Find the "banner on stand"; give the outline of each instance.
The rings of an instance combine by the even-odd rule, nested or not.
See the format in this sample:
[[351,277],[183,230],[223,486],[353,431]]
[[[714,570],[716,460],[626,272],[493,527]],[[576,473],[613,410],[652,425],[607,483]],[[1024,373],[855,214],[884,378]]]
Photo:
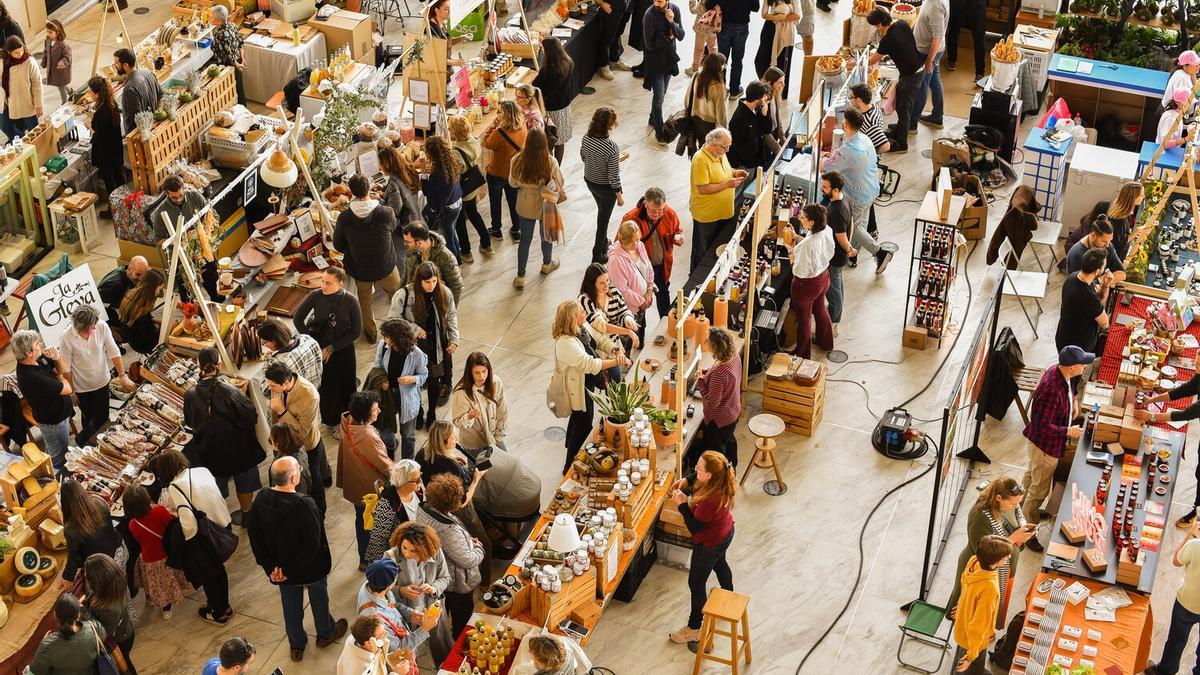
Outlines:
[[465,17],[482,4],[484,0],[450,0],[450,15],[449,19],[450,27],[453,28],[459,25]]
[[48,346],[57,347],[63,334],[71,327],[71,311],[82,305],[92,305],[99,313],[102,318],[107,315],[88,265],[84,264],[44,286],[29,292],[26,297],[29,312],[33,316],[44,344]]

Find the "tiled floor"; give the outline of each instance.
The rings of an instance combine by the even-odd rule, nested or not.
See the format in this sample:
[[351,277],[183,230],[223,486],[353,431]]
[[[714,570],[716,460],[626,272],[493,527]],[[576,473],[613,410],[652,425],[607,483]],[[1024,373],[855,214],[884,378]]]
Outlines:
[[[738,533],[730,553],[738,591],[751,595],[750,615],[755,659],[748,673],[791,673],[837,615],[849,595],[858,558],[858,533],[868,512],[888,489],[922,472],[932,456],[909,462],[886,460],[872,450],[868,439],[875,423],[864,404],[877,414],[920,390],[950,350],[915,352],[900,348],[900,336],[913,218],[931,170],[922,153],[937,135],[923,126],[907,154],[885,158],[903,177],[898,196],[878,209],[883,237],[900,245],[895,264],[880,277],[867,264],[846,274],[847,306],[837,345],[852,361],[831,368],[829,382],[824,421],[811,440],[787,433],[779,445],[788,494],[775,498],[761,492],[762,474],[754,475],[737,499]],[[574,101],[576,137],[568,146],[565,166],[571,199],[564,204],[570,242],[555,252],[563,267],[548,277],[531,277],[523,293],[512,290],[516,247],[510,241],[500,244],[496,255],[463,267],[466,289],[460,313],[465,352],[477,349],[489,354],[509,393],[513,427],[508,444],[544,478],[543,493],[551,491],[561,465],[561,445],[544,439],[544,430],[561,424],[544,407],[543,391],[552,363],[549,325],[556,303],[575,294],[588,261],[595,209],[582,181],[578,136],[597,105],[615,105],[623,117],[614,137],[633,157],[622,166],[629,204],[651,184],[665,189],[673,206],[685,214],[688,192],[685,160],[654,144],[644,124],[650,98],[627,73],[610,82],[596,78],[597,93]],[[894,656],[903,616],[898,607],[917,595],[932,484],[928,475],[901,490],[879,509],[863,537],[862,581],[845,614],[804,665],[805,673],[899,673]],[[221,630],[195,618],[203,597],[195,592],[168,622],[152,611],[143,612],[132,657],[142,673],[194,673],[228,635],[242,635],[258,646],[257,673],[280,667],[289,674],[331,673],[340,648],[310,649],[303,664],[289,663],[277,594],[254,563],[245,538],[229,565],[235,619]],[[650,572],[633,604],[612,603],[587,648],[594,661],[622,675],[690,672],[693,655],[667,641],[667,633],[687,620],[686,573],[659,564]],[[995,278],[984,268],[982,251],[973,251],[958,287],[952,330],[969,332],[926,391],[907,407],[918,418],[939,418],[954,373]],[[335,616],[352,616],[361,575],[353,558],[352,509],[334,490],[330,493],[329,536],[336,565],[328,583]],[[978,481],[1022,473],[1025,458],[1018,414],[1012,413],[1001,423],[987,422],[981,442],[995,463],[978,469],[964,500],[973,502]],[[1005,302],[1002,321],[1015,331],[1031,364],[1048,364],[1053,358],[1052,334],[1062,276],[1054,273],[1037,341],[1012,301]],[[75,81],[82,82],[90,70],[98,20],[94,9],[68,28],[75,50]],[[1165,563],[1158,574],[1156,652],[1180,575]],[[125,14],[129,30],[140,38],[169,16],[169,3],[132,0],[131,7],[150,6],[148,15]],[[966,524],[957,524],[931,597],[935,602],[945,599]],[[818,52],[831,52],[850,3],[818,16]],[[110,227],[97,254],[73,257],[76,263],[89,262],[97,278],[115,264],[116,247]],[[1016,609],[1036,568],[1035,555],[1024,555],[1014,594]],[[667,98],[667,113],[679,108],[685,80],[675,77]],[[108,29],[100,56],[104,64],[116,46],[116,30]],[[992,225],[1000,218],[1011,185],[999,194],[991,211]],[[948,97],[970,96],[961,78],[953,78]],[[739,436],[744,464],[753,441],[743,427]],[[945,134],[960,132],[965,120],[949,117]],[[364,370],[372,349],[359,344],[359,370]],[[1163,550],[1172,550],[1180,535],[1172,527]],[[758,396],[749,394],[746,415],[758,412]],[[974,293],[968,316],[963,316],[968,282]],[[13,367],[7,351],[0,355],[0,371]],[[748,66],[758,42],[756,34],[747,46]],[[1185,481],[1181,502],[1191,499],[1191,481]],[[686,265],[678,265],[674,281],[681,284]],[[386,312],[385,298],[376,298],[377,312]],[[690,54],[690,34],[680,51]],[[936,422],[923,427],[936,434]]]

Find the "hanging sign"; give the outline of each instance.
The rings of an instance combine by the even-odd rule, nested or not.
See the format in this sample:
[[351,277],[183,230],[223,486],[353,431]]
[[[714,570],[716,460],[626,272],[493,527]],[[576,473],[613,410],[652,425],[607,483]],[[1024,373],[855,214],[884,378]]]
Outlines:
[[244,200],[243,205],[247,206],[257,197],[258,171],[254,169],[246,175],[243,186],[244,190]]
[[36,323],[44,344],[55,347],[59,345],[62,336],[71,326],[70,314],[77,307],[83,305],[91,305],[105,318],[106,313],[88,264],[84,264],[44,286],[28,293],[26,300],[30,312]]

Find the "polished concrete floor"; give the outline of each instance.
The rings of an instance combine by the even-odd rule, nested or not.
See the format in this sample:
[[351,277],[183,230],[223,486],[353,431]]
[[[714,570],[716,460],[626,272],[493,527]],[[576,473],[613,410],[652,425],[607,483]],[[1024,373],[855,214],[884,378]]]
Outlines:
[[[917,597],[933,480],[928,475],[899,490],[879,508],[862,537],[861,581],[851,596],[859,554],[858,535],[868,513],[888,490],[925,470],[933,455],[905,463],[886,459],[871,450],[870,437],[877,415],[933,383],[907,407],[917,418],[939,418],[962,355],[978,322],[982,301],[994,288],[994,270],[985,269],[982,251],[973,251],[957,286],[950,334],[967,333],[952,352],[950,338],[940,350],[914,351],[901,348],[901,329],[914,215],[931,173],[926,150],[937,136],[958,134],[966,120],[953,117],[941,133],[922,126],[908,153],[884,159],[904,177],[893,203],[878,207],[883,238],[899,244],[897,258],[882,276],[867,264],[846,273],[847,305],[836,347],[849,355],[849,363],[831,365],[824,420],[811,439],[788,433],[779,440],[787,495],[772,498],[761,490],[764,473],[756,473],[737,497],[737,535],[729,554],[737,590],[752,597],[749,610],[754,660],[747,672],[790,674],[807,655],[804,673],[890,673],[902,670],[895,660],[903,604]],[[488,353],[506,384],[513,415],[509,445],[543,477],[543,492],[549,494],[558,477],[563,448],[544,434],[561,423],[545,410],[543,392],[552,368],[550,325],[555,304],[575,295],[591,246],[595,207],[583,184],[578,139],[595,107],[614,104],[623,116],[614,138],[632,154],[622,173],[630,203],[648,186],[664,187],[688,231],[686,161],[654,143],[645,125],[650,96],[625,72],[612,81],[594,80],[596,95],[579,97],[574,104],[576,138],[568,145],[565,166],[571,196],[564,207],[570,242],[554,251],[563,267],[548,277],[531,276],[523,293],[511,288],[517,247],[507,241],[498,246],[496,255],[463,267],[466,289],[459,311],[464,353],[477,349]],[[229,635],[241,635],[259,647],[255,672],[332,673],[340,648],[309,649],[302,664],[290,663],[277,593],[254,563],[245,538],[229,565],[235,618],[221,629],[196,618],[204,596],[193,592],[168,622],[152,611],[143,612],[132,657],[142,673],[193,673]],[[621,675],[691,672],[694,655],[666,638],[687,619],[686,572],[657,564],[631,604],[612,603],[586,649],[595,662]],[[336,564],[328,582],[332,610],[337,617],[352,616],[362,575],[356,570],[350,505],[331,489],[328,532]],[[994,462],[975,470],[963,504],[974,501],[976,483],[1004,475],[1020,476],[1025,463],[1020,417],[1012,410],[1003,422],[987,421],[981,443]],[[1054,358],[1053,339],[1062,274],[1052,273],[1037,340],[1012,299],[1005,302],[1001,322],[1015,330],[1029,364],[1049,364]],[[94,9],[68,29],[75,47],[76,82],[88,73],[97,23]],[[1155,654],[1160,646],[1179,574],[1166,563],[1159,570]],[[965,521],[955,526],[930,596],[941,602],[949,592],[955,559],[965,534]],[[850,3],[843,2],[818,17],[818,52],[831,52]],[[146,34],[169,16],[169,4],[132,0],[132,8],[149,6],[148,15],[125,14],[134,36]],[[97,277],[115,265],[116,247],[110,227],[97,254],[73,257],[76,263],[90,262]],[[1021,599],[1039,561],[1024,554],[1013,598]],[[679,109],[685,78],[674,78],[667,97],[666,113]],[[989,219],[995,227],[1013,184],[999,191]],[[1187,508],[1195,488],[1186,479],[1171,513]],[[748,463],[752,439],[743,426],[738,432],[743,467]],[[745,60],[749,67],[758,44],[756,16]],[[746,418],[759,411],[759,397],[752,393],[746,399]],[[117,45],[112,30],[106,33],[102,64]],[[359,343],[360,371],[365,370],[373,348]],[[1172,551],[1181,534],[1170,527],[1162,550]],[[947,97],[970,97],[966,83],[954,85]],[[680,52],[691,53],[690,25]],[[385,298],[376,297],[376,313],[386,313]],[[0,368],[11,369],[11,355],[3,353]],[[674,284],[681,283],[685,265],[677,265]],[[936,436],[937,422],[921,424]],[[708,666],[704,672],[724,672],[724,667]],[[833,623],[846,601],[848,611]],[[689,244],[678,255],[686,262]]]

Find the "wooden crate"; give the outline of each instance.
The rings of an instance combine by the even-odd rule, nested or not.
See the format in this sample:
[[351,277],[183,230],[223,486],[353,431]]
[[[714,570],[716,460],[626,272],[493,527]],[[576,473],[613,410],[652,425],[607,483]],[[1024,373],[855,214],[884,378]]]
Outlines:
[[530,587],[529,598],[531,616],[538,624],[555,626],[578,608],[589,603],[595,604],[597,570],[594,565],[582,575],[575,577],[564,584],[560,593],[547,593],[536,587]]
[[[616,548],[620,549],[623,539],[619,530],[614,530],[613,536],[609,538],[608,543],[604,553],[598,556],[593,558],[593,568],[595,572],[596,580],[596,598],[602,599],[606,594],[605,581],[609,576],[608,563],[609,555],[613,555],[612,549]],[[621,552],[618,550],[615,554],[613,565],[619,566]]]
[[182,154],[191,159],[196,159],[200,148],[200,135],[212,120],[213,115],[206,101],[207,93],[203,90],[197,99],[179,106],[176,116],[176,123],[179,128],[182,140]]
[[812,387],[801,387],[797,385],[768,379],[764,385],[762,406],[764,411],[787,417],[811,418],[815,412],[823,406],[825,387],[823,375]]
[[176,120],[166,120],[155,125],[151,133],[150,141],[143,140],[141,132],[135,129],[126,136],[126,144],[129,150],[131,166],[149,168],[163,166],[178,157],[182,144],[179,125]]
[[161,187],[163,181],[170,175],[170,172],[164,164],[163,166],[156,169],[134,166],[132,168],[134,186],[137,190],[145,192],[149,194],[157,194]]
[[[205,93],[203,97],[206,101],[210,117],[222,110],[228,110],[237,104],[237,96],[235,75],[233,66],[221,66],[222,72],[215,78],[206,81],[204,87]],[[207,74],[207,67],[204,73]]]
[[628,528],[634,528],[646,514],[653,500],[654,486],[654,473],[648,477],[644,477],[641,483],[635,487],[629,499],[624,501],[617,498],[615,492],[610,492],[608,496],[608,504],[616,510],[618,521]]

